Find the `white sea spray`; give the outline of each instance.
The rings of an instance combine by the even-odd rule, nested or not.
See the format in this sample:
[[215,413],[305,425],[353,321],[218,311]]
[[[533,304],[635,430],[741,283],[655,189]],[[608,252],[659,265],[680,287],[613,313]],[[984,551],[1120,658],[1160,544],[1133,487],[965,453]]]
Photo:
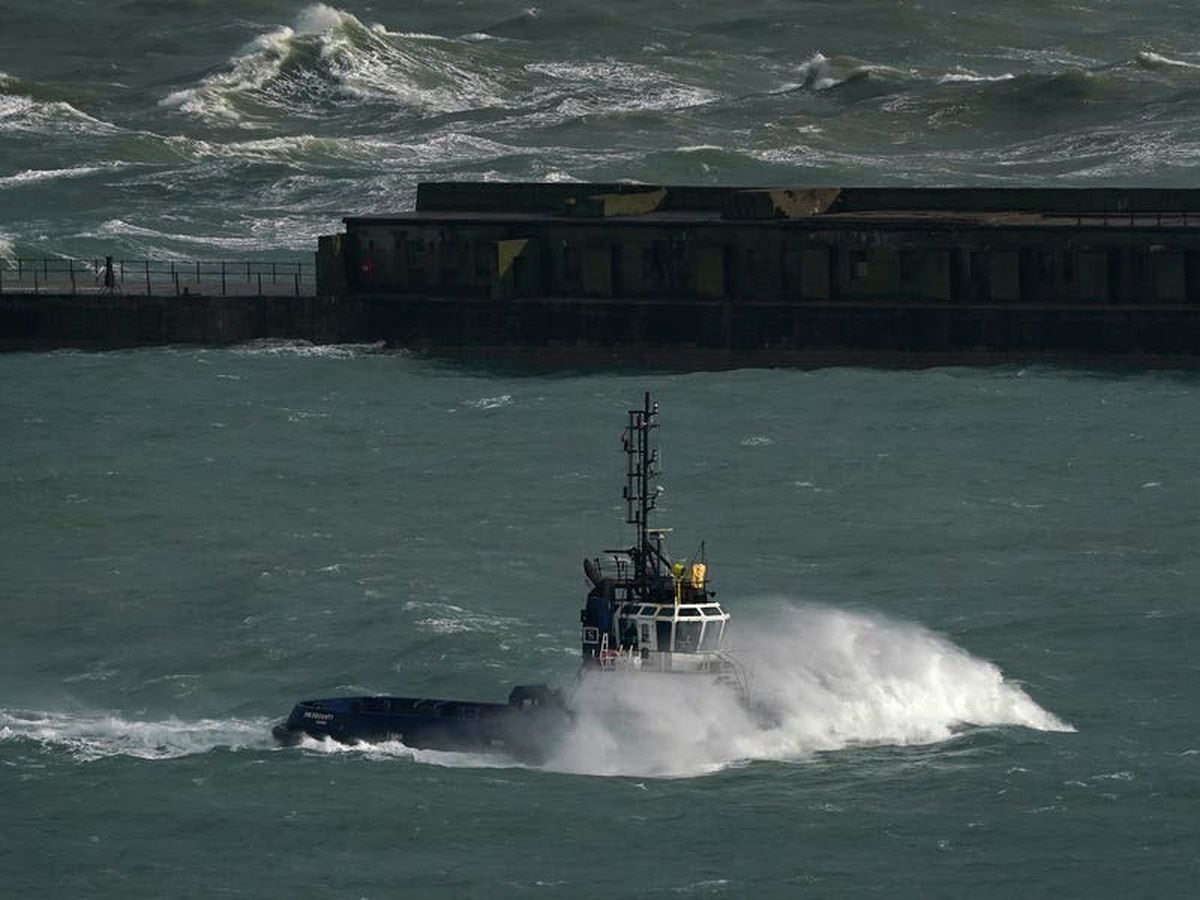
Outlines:
[[628,674],[587,678],[575,697],[577,717],[574,729],[549,764],[551,768],[594,774],[691,775],[714,771],[743,760],[791,759],[858,746],[930,744],[950,739],[964,727],[1018,726],[1043,731],[1069,731],[1073,728],[1042,708],[993,664],[980,659],[919,625],[894,621],[878,615],[818,607],[784,606],[772,620],[740,629],[736,654],[750,674],[751,704],[744,705],[735,693],[689,677]]

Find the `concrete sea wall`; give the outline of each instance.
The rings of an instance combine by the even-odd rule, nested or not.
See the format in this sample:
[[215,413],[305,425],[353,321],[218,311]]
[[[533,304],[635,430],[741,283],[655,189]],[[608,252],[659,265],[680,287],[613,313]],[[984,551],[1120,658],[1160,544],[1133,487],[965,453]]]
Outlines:
[[210,264],[68,265],[69,287],[50,288],[47,266],[19,269],[27,281],[13,286],[11,269],[0,273],[0,348],[117,347],[162,343],[231,343],[272,337],[322,342],[373,341],[455,355],[528,359],[562,365],[622,362],[665,366],[970,361],[1041,358],[1200,361],[1200,190],[1087,189],[749,188],[607,184],[421,184],[415,211],[345,219],[345,232],[319,238],[315,263]]

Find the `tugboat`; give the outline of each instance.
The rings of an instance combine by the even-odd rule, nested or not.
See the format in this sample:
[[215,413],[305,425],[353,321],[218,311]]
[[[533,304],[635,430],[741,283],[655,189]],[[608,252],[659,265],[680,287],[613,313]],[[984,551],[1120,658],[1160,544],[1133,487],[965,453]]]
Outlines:
[[731,685],[748,701],[748,689],[742,668],[724,649],[729,618],[709,586],[704,542],[690,560],[670,560],[663,543],[671,528],[649,528],[649,515],[655,509],[661,488],[650,486],[658,474],[659,453],[652,445],[652,432],[657,429],[658,406],[646,392],[642,409],[629,411],[629,423],[622,440],[627,460],[625,489],[626,523],[635,526],[636,542],[629,549],[604,551],[605,558],[584,559],[584,572],[592,586],[581,614],[583,672],[612,670],[713,676],[717,681]]
[[[591,586],[581,613],[581,679],[616,671],[707,676],[749,698],[742,669],[724,649],[729,618],[709,588],[703,542],[691,560],[671,561],[663,544],[670,529],[648,527],[660,490],[650,484],[658,475],[658,450],[652,447],[651,434],[657,427],[658,406],[646,392],[642,408],[631,410],[622,445],[627,458],[625,489],[626,522],[636,528],[636,541],[630,548],[604,551],[604,556],[584,559],[584,572]],[[347,744],[398,741],[411,748],[502,753],[523,761],[542,761],[552,752],[571,725],[574,716],[561,691],[545,685],[519,685],[513,688],[506,703],[377,696],[306,700],[296,704],[286,721],[275,726],[272,733],[282,744],[295,745],[304,738],[331,739]]]

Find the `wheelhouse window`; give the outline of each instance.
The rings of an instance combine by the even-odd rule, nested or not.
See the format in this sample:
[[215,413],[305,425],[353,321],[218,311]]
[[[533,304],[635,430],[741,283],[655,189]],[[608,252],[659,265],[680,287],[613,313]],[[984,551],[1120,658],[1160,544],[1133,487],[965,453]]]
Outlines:
[[723,628],[723,622],[719,621],[711,621],[706,623],[701,645],[701,650],[712,651],[719,650],[721,646],[721,639]]
[[632,645],[637,643],[638,635],[637,621],[629,618],[621,618],[618,620],[620,639],[620,643],[624,645]]
[[699,649],[703,627],[703,622],[680,621],[676,624],[674,649],[682,652],[695,651]]
[[667,651],[671,649],[672,627],[672,620],[657,619],[655,623],[656,627],[656,648],[660,651]]

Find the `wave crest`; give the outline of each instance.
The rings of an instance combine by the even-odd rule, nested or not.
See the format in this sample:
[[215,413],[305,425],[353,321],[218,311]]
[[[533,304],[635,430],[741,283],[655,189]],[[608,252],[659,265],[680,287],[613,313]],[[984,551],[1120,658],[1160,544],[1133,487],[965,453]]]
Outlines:
[[309,119],[335,113],[343,101],[376,102],[422,112],[446,112],[500,104],[500,88],[491,78],[458,62],[454,41],[443,42],[432,36],[394,33],[379,25],[368,26],[351,13],[321,3],[305,7],[293,26],[281,26],[259,36],[230,59],[227,67],[203,78],[198,85],[172,92],[159,104],[213,122],[255,127],[277,110]]

